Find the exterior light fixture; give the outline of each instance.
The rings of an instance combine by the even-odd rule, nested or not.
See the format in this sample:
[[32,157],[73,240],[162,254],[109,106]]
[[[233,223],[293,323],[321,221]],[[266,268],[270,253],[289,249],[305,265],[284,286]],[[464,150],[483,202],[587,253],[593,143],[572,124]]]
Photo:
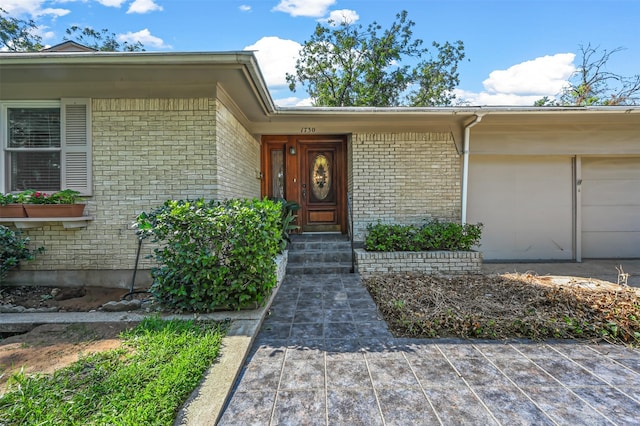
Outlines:
[[289,146],[289,151],[290,155],[296,155],[296,150],[295,146],[291,146],[290,148]]

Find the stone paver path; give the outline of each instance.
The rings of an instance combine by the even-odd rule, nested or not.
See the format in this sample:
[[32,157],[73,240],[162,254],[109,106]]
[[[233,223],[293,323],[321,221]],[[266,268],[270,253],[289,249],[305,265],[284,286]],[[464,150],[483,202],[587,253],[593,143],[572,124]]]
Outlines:
[[477,341],[396,339],[391,336],[374,303],[356,274],[287,276],[272,305],[271,314],[264,323],[232,396],[220,420],[219,425],[448,425],[455,424],[552,425],[556,424],[623,425],[640,425],[640,350],[610,345],[563,343],[512,343]]

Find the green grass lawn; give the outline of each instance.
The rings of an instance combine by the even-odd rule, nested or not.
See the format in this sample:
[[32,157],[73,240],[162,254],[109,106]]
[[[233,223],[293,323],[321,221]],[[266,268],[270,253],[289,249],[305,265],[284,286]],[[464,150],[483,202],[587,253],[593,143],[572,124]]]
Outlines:
[[9,390],[0,400],[0,425],[8,425],[171,425],[179,408],[198,384],[206,370],[218,356],[222,339],[226,330],[226,324],[177,320],[166,321],[156,318],[148,318],[136,327],[123,333],[123,348],[90,355],[51,375],[29,376],[18,374],[12,378]]

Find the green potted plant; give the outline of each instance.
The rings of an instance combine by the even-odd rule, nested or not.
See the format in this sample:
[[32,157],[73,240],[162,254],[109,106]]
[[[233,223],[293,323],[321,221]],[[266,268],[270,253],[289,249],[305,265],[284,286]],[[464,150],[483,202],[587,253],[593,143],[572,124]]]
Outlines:
[[22,202],[23,198],[18,194],[9,193],[5,194],[0,194],[0,218],[17,218],[26,217],[26,213],[23,206]]
[[28,217],[37,217],[41,218],[52,217],[79,217],[83,215],[85,204],[77,203],[80,193],[77,191],[68,189],[49,194],[43,192],[30,190],[23,193],[25,196],[25,203],[24,207]]

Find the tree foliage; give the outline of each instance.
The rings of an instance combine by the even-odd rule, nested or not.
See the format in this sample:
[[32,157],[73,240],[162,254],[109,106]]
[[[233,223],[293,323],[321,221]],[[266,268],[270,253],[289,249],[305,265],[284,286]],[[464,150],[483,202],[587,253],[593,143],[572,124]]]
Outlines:
[[[38,25],[32,20],[24,20],[9,16],[8,12],[1,8],[0,10],[0,47],[12,52],[23,52],[38,51],[43,49],[42,39],[37,33]],[[73,26],[65,30],[64,41],[70,40],[99,51],[145,51],[144,47],[142,43],[138,41],[134,43],[125,42],[119,42],[115,34],[106,29],[99,31],[93,29],[89,27],[82,28],[77,26]]]
[[569,84],[559,95],[557,100],[545,97],[535,102],[535,106],[590,106],[601,105],[605,106],[626,105],[637,105],[640,100],[640,74],[625,76],[609,71],[608,66],[611,57],[625,49],[619,47],[612,50],[603,49],[587,44],[586,46],[581,45],[578,52],[580,64],[569,80]]
[[75,26],[66,29],[65,33],[64,40],[70,40],[99,51],[125,51],[132,52],[145,50],[143,44],[139,41],[132,43],[125,41],[121,43],[117,40],[115,33],[111,32],[107,29],[102,29],[100,32],[89,27],[82,28]]
[[0,8],[0,41],[2,44],[0,47],[11,52],[30,51],[36,51],[42,49],[41,38],[36,32],[37,26],[33,20],[26,21],[9,16],[6,10]]
[[296,64],[296,73],[286,75],[290,90],[295,91],[298,84],[306,88],[316,106],[419,106],[450,105],[455,96],[452,90],[459,84],[458,65],[465,56],[463,41],[432,43],[435,56],[424,46],[422,39],[413,39],[412,27],[416,24],[407,18],[407,11],[401,11],[389,28],[385,29],[375,21],[366,28],[346,21],[339,23],[329,21],[327,26],[318,24],[310,39],[304,43]]

